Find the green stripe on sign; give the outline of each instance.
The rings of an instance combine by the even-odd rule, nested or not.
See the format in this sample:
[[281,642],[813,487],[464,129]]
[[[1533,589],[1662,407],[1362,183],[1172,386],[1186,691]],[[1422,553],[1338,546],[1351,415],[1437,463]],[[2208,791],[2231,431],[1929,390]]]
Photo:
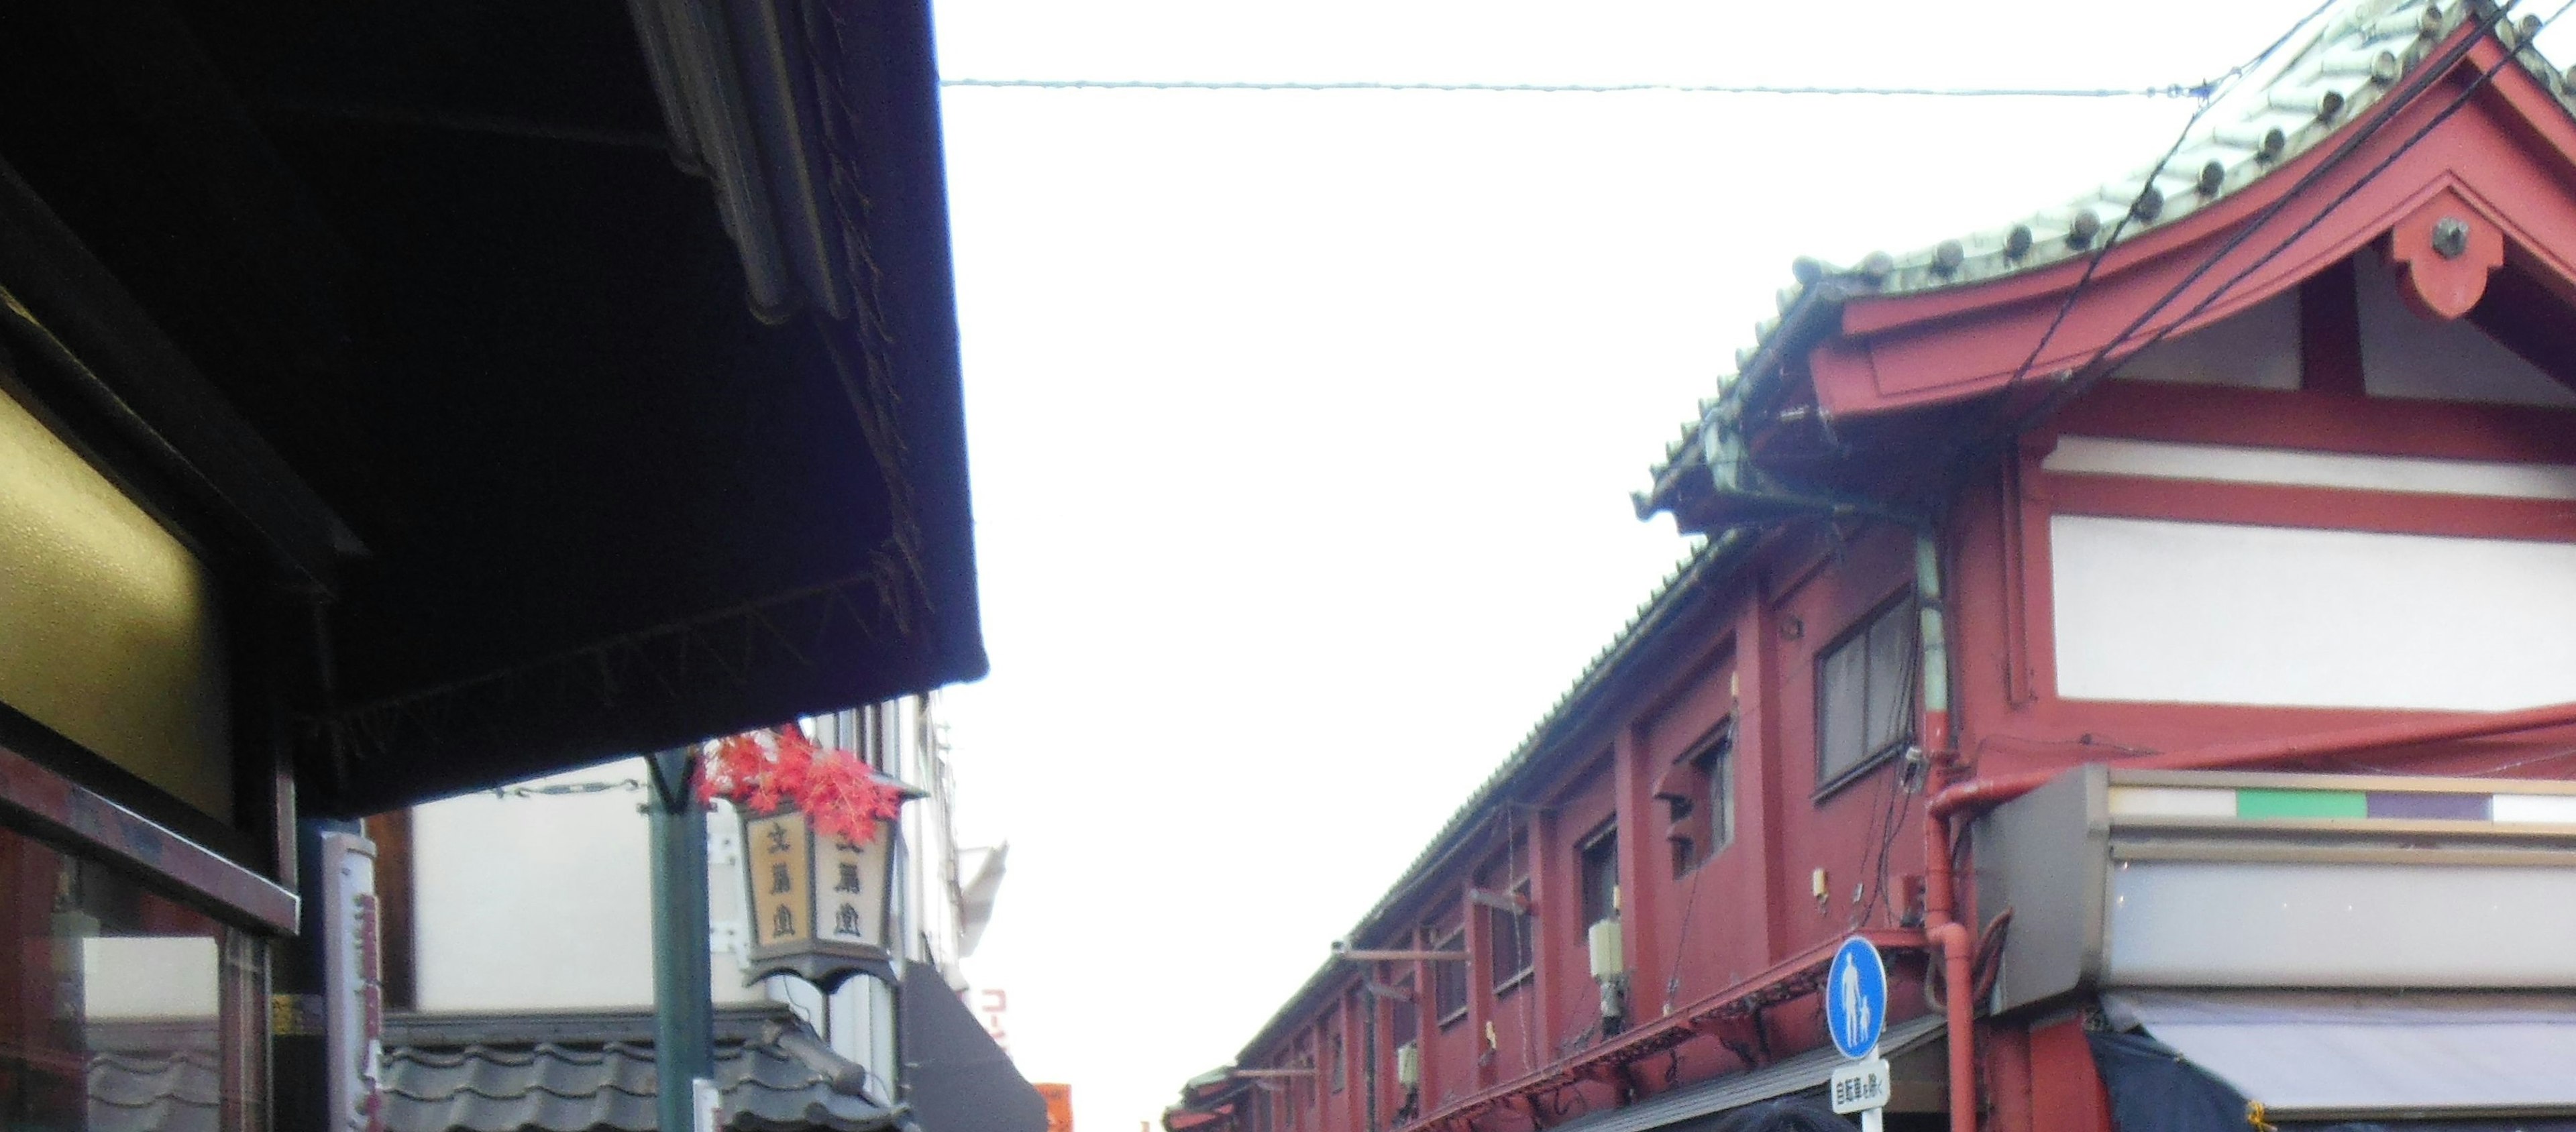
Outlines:
[[2357,791],[2293,790],[2276,789],[2238,789],[2236,814],[2240,818],[2363,818],[2367,816],[2367,795]]

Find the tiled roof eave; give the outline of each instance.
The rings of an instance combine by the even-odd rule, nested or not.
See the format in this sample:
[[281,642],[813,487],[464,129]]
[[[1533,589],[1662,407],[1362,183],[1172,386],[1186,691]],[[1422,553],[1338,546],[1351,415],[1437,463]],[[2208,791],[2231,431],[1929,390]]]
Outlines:
[[[2084,260],[2116,231],[2123,245],[2167,230],[2275,174],[2370,113],[2467,25],[2494,15],[2494,5],[2482,2],[2443,5],[2425,0],[2348,0],[2320,18],[2313,39],[2222,96],[2161,170],[2145,166],[2067,204],[2003,226],[1973,232],[1903,255],[1873,254],[1852,270],[1834,270],[1801,260],[1798,287],[1782,291],[1784,316],[1757,325],[1754,345],[1737,352],[1740,379],[1720,379],[1722,401],[1735,383],[1756,378],[1755,362],[1775,354],[1793,298],[1826,283],[1892,296],[1975,288]],[[1650,471],[1649,488],[1637,496],[1641,517],[1672,508],[1680,478],[1700,466],[1697,448],[1708,417],[1705,405]],[[2509,58],[2576,115],[2576,78],[2558,69],[2527,42],[2538,17],[2498,23],[2494,35],[2510,51]]]

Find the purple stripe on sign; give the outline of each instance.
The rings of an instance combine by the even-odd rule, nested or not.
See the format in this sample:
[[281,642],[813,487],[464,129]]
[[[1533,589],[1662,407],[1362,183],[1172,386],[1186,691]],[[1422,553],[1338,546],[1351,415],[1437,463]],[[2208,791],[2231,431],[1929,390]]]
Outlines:
[[2393,792],[2371,792],[2366,795],[2367,816],[2371,818],[2486,821],[2491,819],[2491,796],[2482,794]]

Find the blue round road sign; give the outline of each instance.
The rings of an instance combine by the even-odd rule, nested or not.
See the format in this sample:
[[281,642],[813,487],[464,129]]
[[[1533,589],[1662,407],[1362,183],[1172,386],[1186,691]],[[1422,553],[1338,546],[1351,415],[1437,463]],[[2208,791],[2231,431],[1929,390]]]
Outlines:
[[1865,938],[1856,936],[1846,940],[1837,951],[1828,970],[1826,986],[1826,1011],[1830,1034],[1837,1050],[1847,1058],[1858,1059],[1870,1057],[1883,1032],[1887,1003],[1886,973],[1877,948]]

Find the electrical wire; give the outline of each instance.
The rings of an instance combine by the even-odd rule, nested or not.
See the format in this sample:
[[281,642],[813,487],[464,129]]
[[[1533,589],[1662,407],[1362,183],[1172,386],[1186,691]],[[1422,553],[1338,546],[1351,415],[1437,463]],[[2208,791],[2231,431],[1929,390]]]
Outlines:
[[2119,243],[2132,221],[2137,218],[2171,162],[2190,140],[2202,119],[2241,78],[2264,65],[2302,30],[2341,0],[2323,0],[2313,9],[2255,55],[2204,86],[2205,93],[2164,154],[2149,171],[2137,193],[2093,251],[2075,284],[2071,287],[2028,354],[2007,379],[1997,399],[1997,415],[2007,411],[2011,393],[2024,381],[2094,278],[2102,262]]
[[1323,92],[1352,91],[1583,94],[1660,93],[1796,96],[2099,99],[2132,98],[2205,98],[2219,80],[2141,88],[1960,87],[1881,87],[1749,84],[1623,83],[1606,84],[1445,82],[1323,81],[986,78],[965,77],[940,79],[941,87],[986,89]]
[[[2182,279],[2071,372],[2076,375],[2015,420],[2004,436],[2018,435],[2087,390],[2107,374],[2102,365],[2109,355],[2273,220],[2311,186],[2387,128],[2395,116],[2384,114],[2342,139],[2335,150],[2231,236]],[[2254,272],[2269,264],[2447,121],[2514,62],[2511,54],[2495,67],[2482,72],[2424,125],[2269,249],[2235,273],[2190,308],[2130,350],[2131,354],[2149,349],[2202,312]],[[2440,59],[2421,66],[2407,90],[2392,97],[2391,105],[2400,105],[2427,89],[2510,16],[2518,0],[2506,0],[2475,34],[2463,37]],[[2542,22],[2533,34],[2550,26],[2576,5],[2570,0]]]

